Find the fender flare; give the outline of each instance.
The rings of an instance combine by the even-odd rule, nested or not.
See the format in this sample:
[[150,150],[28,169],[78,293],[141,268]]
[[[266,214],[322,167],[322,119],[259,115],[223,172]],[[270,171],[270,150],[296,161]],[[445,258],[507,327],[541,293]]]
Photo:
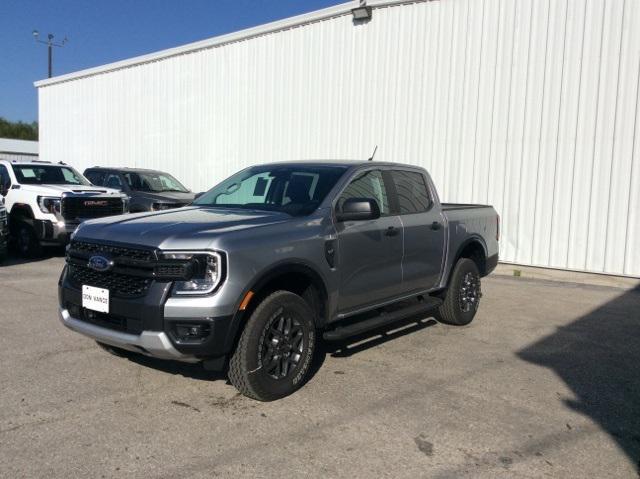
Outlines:
[[[470,245],[474,243],[478,243],[481,247],[483,251],[485,262],[488,258],[488,256],[486,243],[483,238],[479,235],[474,233],[468,238],[463,241],[457,249],[453,257],[453,261],[451,262],[451,266],[447,272],[446,283],[446,287],[448,289],[452,271],[455,265],[461,257],[463,251]],[[481,270],[481,274],[484,275],[484,274]]]
[[9,225],[11,229],[15,229],[19,223],[25,223],[33,228],[35,223],[35,216],[31,207],[29,204],[21,203],[17,203],[12,206],[10,213],[8,212],[9,221]]
[[318,288],[320,292],[321,300],[325,302],[325,307],[328,300],[328,293],[327,284],[323,276],[313,265],[306,261],[301,259],[287,259],[272,265],[258,275],[248,286],[244,288],[242,293],[234,305],[234,313],[232,321],[225,340],[225,351],[232,351],[238,338],[242,326],[245,322],[245,311],[240,311],[239,308],[242,301],[249,291],[260,291],[272,281],[281,276],[290,273],[299,273],[304,274],[311,278],[312,283]]

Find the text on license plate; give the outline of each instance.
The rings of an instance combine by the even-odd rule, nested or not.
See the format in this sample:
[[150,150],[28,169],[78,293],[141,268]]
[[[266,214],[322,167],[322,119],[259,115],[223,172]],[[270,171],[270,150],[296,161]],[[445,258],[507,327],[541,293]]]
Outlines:
[[105,313],[109,313],[109,290],[85,285],[82,285],[82,307],[95,311]]

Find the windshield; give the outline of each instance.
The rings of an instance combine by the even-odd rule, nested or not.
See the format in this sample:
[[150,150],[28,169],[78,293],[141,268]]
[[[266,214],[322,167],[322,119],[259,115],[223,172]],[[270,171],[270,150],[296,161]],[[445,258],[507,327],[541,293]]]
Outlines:
[[183,186],[180,182],[169,174],[157,172],[124,172],[124,176],[130,188],[135,191],[152,192],[182,192],[186,193],[190,191]]
[[33,165],[12,165],[15,174],[17,179],[18,183],[23,184],[46,185],[90,185],[89,181],[74,169],[68,166],[46,165]]
[[250,168],[239,172],[210,190],[192,204],[201,206],[266,210],[283,212],[295,216],[309,215],[317,208],[337,181],[346,170],[347,166],[318,166],[267,165]]

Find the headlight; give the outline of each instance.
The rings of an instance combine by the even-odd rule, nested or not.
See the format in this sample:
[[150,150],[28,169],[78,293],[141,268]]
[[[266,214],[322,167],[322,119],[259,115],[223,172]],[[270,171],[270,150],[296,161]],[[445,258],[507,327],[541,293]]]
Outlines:
[[152,210],[157,211],[170,209],[172,206],[171,204],[167,203],[153,203],[152,206]]
[[43,213],[60,214],[61,202],[60,198],[52,197],[38,197],[38,204],[40,208]]
[[122,196],[123,208],[123,213],[128,213],[129,211],[130,198],[127,196]]
[[171,252],[161,254],[160,259],[165,260],[190,261],[193,268],[193,274],[192,278],[186,281],[176,281],[174,284],[174,290],[175,294],[180,295],[208,294],[214,291],[222,279],[222,257],[219,253],[213,252]]

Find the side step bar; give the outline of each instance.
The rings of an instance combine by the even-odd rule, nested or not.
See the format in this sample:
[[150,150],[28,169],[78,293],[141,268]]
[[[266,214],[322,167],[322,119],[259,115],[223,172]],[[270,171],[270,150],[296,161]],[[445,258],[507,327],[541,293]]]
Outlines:
[[361,320],[350,324],[337,326],[336,328],[323,333],[324,340],[333,341],[340,340],[372,330],[421,313],[426,313],[440,306],[443,302],[441,299],[432,297],[424,297],[422,300],[409,306],[389,312],[382,312],[377,316],[370,318]]

